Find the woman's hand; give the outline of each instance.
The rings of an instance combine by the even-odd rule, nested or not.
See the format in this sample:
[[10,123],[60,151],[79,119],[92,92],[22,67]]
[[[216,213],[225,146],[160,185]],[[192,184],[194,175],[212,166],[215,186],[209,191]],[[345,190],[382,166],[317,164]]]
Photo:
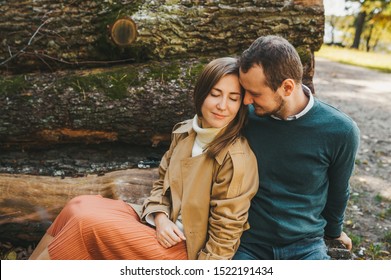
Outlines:
[[184,235],[180,229],[167,217],[165,213],[158,212],[160,213],[154,213],[154,219],[156,227],[156,234],[158,242],[165,248],[169,248],[186,239]]

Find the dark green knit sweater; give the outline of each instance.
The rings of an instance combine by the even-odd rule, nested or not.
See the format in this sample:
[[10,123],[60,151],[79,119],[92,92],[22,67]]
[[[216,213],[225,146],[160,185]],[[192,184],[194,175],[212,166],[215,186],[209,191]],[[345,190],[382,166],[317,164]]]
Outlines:
[[306,237],[316,237],[326,235],[333,237],[338,237],[342,230],[343,218],[349,195],[349,179],[353,171],[356,153],[359,145],[359,130],[355,122],[346,115],[333,107],[315,99],[314,105],[308,113],[298,119],[290,121],[277,120],[270,117],[261,117],[255,116],[251,107],[249,122],[245,129],[245,134],[258,160],[260,186],[258,192],[252,201],[249,216],[250,230],[244,232],[241,241],[245,243],[260,243],[277,246],[286,245]]

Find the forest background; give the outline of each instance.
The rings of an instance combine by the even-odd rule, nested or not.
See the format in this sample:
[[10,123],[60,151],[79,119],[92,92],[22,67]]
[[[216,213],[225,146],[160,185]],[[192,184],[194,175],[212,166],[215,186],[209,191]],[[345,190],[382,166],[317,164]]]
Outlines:
[[324,43],[328,45],[333,45],[371,52],[376,52],[391,53],[391,7],[390,0],[324,0],[325,16],[325,30]]

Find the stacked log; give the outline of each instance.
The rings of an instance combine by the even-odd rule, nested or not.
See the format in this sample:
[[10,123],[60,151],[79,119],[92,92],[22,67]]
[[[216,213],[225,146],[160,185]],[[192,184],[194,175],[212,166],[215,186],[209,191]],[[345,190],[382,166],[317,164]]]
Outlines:
[[[295,0],[260,1],[164,0],[118,0],[108,1],[86,0],[39,1],[28,0],[24,1],[1,1],[0,38],[0,104],[2,111],[0,118],[0,148],[45,146],[49,144],[119,141],[135,144],[149,145],[157,139],[166,139],[172,127],[177,121],[191,117],[194,113],[191,95],[194,82],[204,64],[213,58],[226,55],[237,56],[261,35],[274,34],[284,36],[296,47],[303,61],[305,77],[303,82],[313,89],[314,59],[313,53],[320,48],[323,38],[324,12],[322,0],[303,1]],[[137,29],[129,31],[135,40],[130,44],[120,44],[113,38],[120,34],[112,31],[116,21],[129,18]]]

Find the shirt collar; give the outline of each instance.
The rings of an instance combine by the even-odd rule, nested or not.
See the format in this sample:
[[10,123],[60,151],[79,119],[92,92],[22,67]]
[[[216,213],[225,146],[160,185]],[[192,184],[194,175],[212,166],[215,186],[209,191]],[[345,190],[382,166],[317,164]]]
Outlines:
[[[298,119],[306,114],[313,107],[314,103],[314,99],[313,95],[311,91],[307,86],[303,85],[302,84],[303,91],[306,96],[309,97],[309,101],[306,106],[302,111],[295,115],[290,116],[286,118],[286,121],[289,121]],[[271,116],[271,117],[278,120],[282,120],[282,119],[276,116],[272,115]]]

